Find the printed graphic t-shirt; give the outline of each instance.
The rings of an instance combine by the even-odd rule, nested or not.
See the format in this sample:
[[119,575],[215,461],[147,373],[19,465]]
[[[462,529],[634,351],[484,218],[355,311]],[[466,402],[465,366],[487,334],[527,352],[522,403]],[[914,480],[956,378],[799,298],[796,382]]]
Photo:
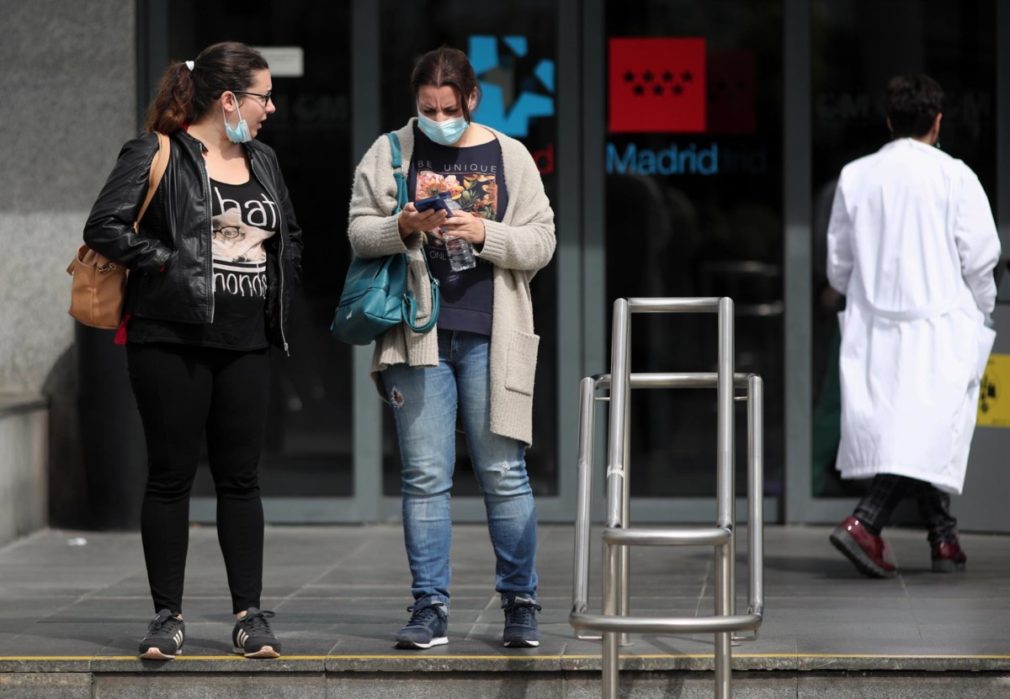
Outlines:
[[129,342],[170,342],[248,351],[269,347],[265,326],[265,304],[267,288],[267,253],[263,242],[275,235],[279,227],[278,207],[254,178],[247,182],[237,185],[211,180],[212,212],[212,260],[214,291],[214,317],[211,325],[195,325],[141,318],[134,318],[129,325]]
[[[450,147],[435,144],[414,125],[415,146],[408,174],[408,186],[411,202],[449,192],[463,210],[490,220],[502,221],[507,203],[507,197],[501,148],[497,139],[476,146]],[[491,335],[493,297],[493,264],[477,258],[477,267],[456,273],[450,268],[443,240],[427,235],[426,252],[431,273],[440,283],[441,303],[437,325],[440,330],[457,330],[486,335]]]

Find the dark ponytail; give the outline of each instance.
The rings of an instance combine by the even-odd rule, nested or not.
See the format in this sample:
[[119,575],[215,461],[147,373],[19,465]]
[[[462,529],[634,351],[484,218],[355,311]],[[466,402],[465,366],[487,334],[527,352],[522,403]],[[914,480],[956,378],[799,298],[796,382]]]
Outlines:
[[181,129],[183,125],[191,121],[190,115],[193,98],[193,83],[190,76],[190,71],[183,61],[169,65],[163,76],[156,96],[149,106],[145,124],[145,131],[169,134]]
[[254,73],[269,67],[262,55],[253,48],[238,42],[223,42],[206,47],[193,62],[193,70],[189,69],[185,62],[173,63],[166,69],[157,94],[150,104],[145,122],[145,129],[150,132],[172,133],[201,118],[224,91],[241,91],[251,86],[254,81]]

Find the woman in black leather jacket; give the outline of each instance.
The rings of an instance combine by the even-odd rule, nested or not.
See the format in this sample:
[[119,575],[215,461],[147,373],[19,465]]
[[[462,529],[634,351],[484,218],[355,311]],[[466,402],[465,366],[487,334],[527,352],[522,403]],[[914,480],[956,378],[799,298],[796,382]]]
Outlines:
[[[125,338],[131,382],[144,426],[149,460],[141,526],[147,571],[156,613],[139,648],[141,658],[172,660],[185,642],[182,597],[188,539],[189,499],[204,436],[217,494],[217,524],[236,620],[232,640],[235,651],[248,657],[277,658],[281,649],[260,606],[263,558],[263,513],[258,483],[258,465],[267,418],[270,344],[287,351],[286,327],[292,290],[298,282],[302,244],[300,232],[274,151],[253,139],[275,108],[271,96],[271,75],[261,54],[242,43],[227,42],[207,47],[195,60],[171,64],[149,109],[145,135],[126,143],[85,225],[84,240],[91,248],[130,270],[119,340]],[[132,225],[147,190],[149,171],[158,147],[157,131],[170,136],[168,168],[136,233]]]

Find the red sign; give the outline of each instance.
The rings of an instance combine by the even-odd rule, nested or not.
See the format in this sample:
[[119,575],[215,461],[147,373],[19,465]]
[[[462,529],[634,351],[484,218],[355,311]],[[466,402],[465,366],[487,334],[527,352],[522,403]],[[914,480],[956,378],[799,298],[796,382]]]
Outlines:
[[612,38],[609,42],[610,54],[609,95],[609,132],[690,133],[706,132],[706,47],[704,38]]
[[757,67],[754,52],[747,50],[727,50],[711,53],[708,58],[708,131],[713,134],[740,135],[757,133]]

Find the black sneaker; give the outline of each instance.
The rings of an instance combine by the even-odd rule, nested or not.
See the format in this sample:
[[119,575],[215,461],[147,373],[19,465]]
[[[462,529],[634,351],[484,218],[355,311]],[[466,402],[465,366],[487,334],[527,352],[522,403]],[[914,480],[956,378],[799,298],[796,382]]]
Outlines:
[[161,609],[148,626],[147,633],[139,645],[139,654],[141,659],[158,660],[170,660],[181,654],[181,650],[185,636],[185,625],[181,617],[174,615],[169,609]]
[[273,611],[263,611],[251,606],[244,617],[236,622],[232,636],[234,653],[243,655],[247,658],[276,658],[280,656],[281,645],[272,632],[267,619],[275,616]]
[[503,635],[504,647],[538,647],[540,643],[536,613],[541,611],[541,607],[532,598],[520,595],[502,594],[502,606],[504,610],[505,624]]
[[422,600],[407,609],[412,613],[409,621],[399,632],[396,637],[396,648],[426,649],[438,645],[444,645],[448,643],[447,632],[447,611],[444,602]]

